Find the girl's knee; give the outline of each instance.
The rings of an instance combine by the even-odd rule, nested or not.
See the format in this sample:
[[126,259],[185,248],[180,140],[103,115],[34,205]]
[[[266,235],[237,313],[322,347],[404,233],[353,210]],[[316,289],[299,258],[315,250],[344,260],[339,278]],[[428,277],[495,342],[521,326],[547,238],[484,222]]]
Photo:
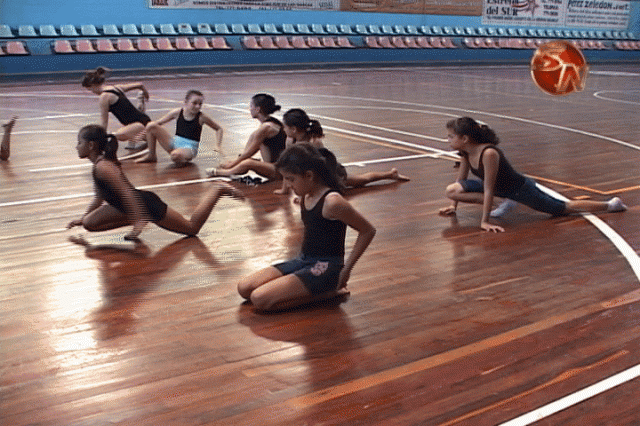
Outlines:
[[82,219],[82,225],[86,231],[94,232],[97,231],[97,223],[93,220],[92,219],[90,215],[87,216]]
[[262,291],[259,289],[255,289],[251,294],[248,300],[250,300],[255,308],[262,311],[267,311],[273,308],[276,302],[266,291]]
[[186,164],[190,162],[192,158],[191,156],[186,154],[186,153],[175,150],[173,151],[172,151],[170,155],[173,162],[181,166]]
[[237,285],[237,289],[240,296],[247,300],[251,300],[252,288],[252,287],[249,282],[245,281],[240,281]]
[[464,192],[464,190],[460,184],[460,183],[456,182],[451,184],[446,187],[445,193],[448,198],[455,198],[455,196],[460,194]]

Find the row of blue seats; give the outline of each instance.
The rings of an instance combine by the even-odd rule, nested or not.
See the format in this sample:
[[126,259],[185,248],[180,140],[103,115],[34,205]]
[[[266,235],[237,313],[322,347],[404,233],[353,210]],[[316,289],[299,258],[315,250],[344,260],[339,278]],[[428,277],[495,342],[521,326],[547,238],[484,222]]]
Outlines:
[[194,28],[190,23],[181,23],[176,25],[166,24],[155,25],[151,24],[124,24],[119,27],[114,24],[103,24],[100,29],[94,25],[87,24],[77,27],[73,25],[63,25],[58,28],[52,25],[40,25],[38,29],[31,25],[20,25],[15,32],[8,25],[0,25],[0,38],[29,37],[76,37],[80,36],[91,37],[107,36],[168,35],[210,35],[214,34],[223,35],[275,35],[279,34],[326,35],[401,35],[514,37],[619,40],[636,40],[635,34],[625,31],[537,29],[533,28],[470,27],[430,26],[377,25],[319,24],[283,24],[279,27],[275,24],[220,24],[197,23]]

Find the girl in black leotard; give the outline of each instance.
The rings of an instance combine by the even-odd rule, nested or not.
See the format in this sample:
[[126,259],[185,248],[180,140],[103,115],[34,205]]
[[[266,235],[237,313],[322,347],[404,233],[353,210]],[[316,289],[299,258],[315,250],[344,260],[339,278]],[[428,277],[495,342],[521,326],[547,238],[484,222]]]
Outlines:
[[[580,212],[612,212],[625,211],[626,207],[619,198],[615,197],[607,202],[584,200],[571,200],[567,202],[552,197],[538,188],[533,180],[520,174],[513,169],[502,152],[495,146],[500,142],[494,131],[486,125],[480,125],[470,117],[462,117],[448,122],[446,126],[448,130],[448,139],[452,148],[460,152],[461,163],[457,180],[446,188],[446,196],[452,200],[454,204],[440,210],[440,215],[455,215],[458,202],[474,203],[483,205],[481,228],[486,231],[495,232],[503,232],[505,228],[489,223],[490,214],[494,196],[506,198],[528,206],[533,209],[557,216]],[[467,179],[469,171],[480,178],[480,181]]]
[[[259,128],[251,134],[244,150],[236,159],[222,163],[219,167],[207,169],[208,176],[225,176],[240,175],[252,171],[270,179],[280,179],[274,164],[285,147],[286,136],[284,132],[282,123],[270,115],[282,108],[275,103],[275,98],[268,94],[257,94],[252,97],[249,105],[251,117],[258,120],[260,124]],[[260,150],[262,161],[251,158]]]
[[[128,149],[138,149],[145,146],[135,144],[144,139],[144,131],[145,127],[151,120],[144,112],[144,101],[149,100],[149,94],[143,84],[139,82],[113,86],[105,84],[107,70],[99,66],[95,71],[91,71],[86,73],[82,81],[82,86],[93,93],[99,96],[99,103],[102,127],[107,129],[109,113],[110,112],[118,119],[123,126],[114,133],[118,141],[129,141]],[[133,90],[139,90],[142,102],[140,108],[137,108],[130,102],[125,93]]]
[[[260,310],[279,310],[347,293],[346,286],[354,265],[369,245],[376,232],[375,228],[340,195],[341,182],[336,171],[337,164],[321,154],[318,149],[308,144],[298,144],[287,148],[275,164],[285,183],[301,198],[301,214],[305,229],[300,258],[265,268],[241,280],[238,284],[239,294]],[[347,226],[355,229],[359,234],[350,253],[345,261],[345,238]]]
[[96,125],[82,127],[78,135],[77,151],[80,158],[88,158],[93,164],[93,176],[95,187],[95,197],[82,218],[70,222],[68,228],[82,226],[89,231],[103,231],[133,225],[133,230],[124,236],[126,240],[136,240],[148,222],[152,222],[167,230],[191,236],[197,234],[208,218],[219,198],[225,194],[238,198],[244,198],[239,191],[228,184],[216,183],[207,192],[190,219],[184,218],[181,214],[169,207],[154,192],[137,190],[129,181],[124,174],[116,156],[118,145],[114,135],[107,135],[103,127]]
[[[135,162],[150,163],[157,161],[156,148],[156,142],[169,153],[173,161],[178,165],[185,165],[194,159],[198,153],[203,125],[207,125],[216,132],[216,145],[220,150],[223,134],[222,127],[201,110],[204,100],[204,95],[198,90],[189,90],[186,94],[183,107],[174,109],[157,121],[150,122],[146,127],[146,137],[149,149],[149,153]],[[176,120],[176,130],[174,137],[162,125],[174,119]]]

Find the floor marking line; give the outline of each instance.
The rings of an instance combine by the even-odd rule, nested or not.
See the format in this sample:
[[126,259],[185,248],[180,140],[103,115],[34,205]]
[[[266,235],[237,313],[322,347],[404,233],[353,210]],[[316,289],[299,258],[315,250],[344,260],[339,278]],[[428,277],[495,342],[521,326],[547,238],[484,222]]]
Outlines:
[[572,184],[565,182],[555,180],[532,175],[525,175],[537,181],[541,181],[571,188],[583,190],[588,192],[592,192],[601,195],[610,195],[619,193],[623,192],[627,192],[640,189],[640,185],[611,190],[609,191],[603,191],[583,186]]

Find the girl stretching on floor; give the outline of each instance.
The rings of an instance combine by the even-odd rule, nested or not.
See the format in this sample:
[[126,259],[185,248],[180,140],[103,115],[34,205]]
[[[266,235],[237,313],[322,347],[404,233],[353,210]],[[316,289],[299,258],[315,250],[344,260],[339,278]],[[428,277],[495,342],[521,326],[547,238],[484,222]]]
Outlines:
[[[448,140],[452,148],[460,152],[461,163],[457,180],[446,188],[446,196],[454,201],[452,205],[440,210],[440,215],[455,215],[458,202],[474,203],[483,205],[481,228],[486,231],[495,232],[504,232],[504,228],[489,223],[490,214],[494,197],[506,198],[525,205],[535,210],[558,216],[581,212],[618,212],[626,210],[626,206],[616,197],[606,202],[583,200],[562,201],[550,196],[538,188],[533,180],[520,174],[513,169],[500,149],[495,146],[500,142],[494,131],[486,125],[480,125],[470,117],[462,117],[449,121],[446,125],[448,132]],[[481,179],[481,181],[467,179],[469,171]]]
[[201,201],[190,219],[184,218],[181,214],[169,207],[154,192],[137,190],[129,181],[123,172],[116,156],[118,145],[115,135],[107,135],[103,127],[96,125],[87,125],[79,131],[77,149],[79,158],[88,158],[94,165],[92,173],[96,192],[94,199],[82,217],[69,223],[68,228],[82,226],[89,231],[103,231],[133,225],[132,231],[125,235],[124,240],[136,240],[146,225],[150,221],[167,230],[191,236],[196,235],[207,220],[212,210],[221,196],[227,195],[242,199],[242,194],[230,185],[219,183],[214,184]]
[[[285,147],[286,136],[284,132],[282,123],[270,115],[282,108],[275,103],[275,98],[268,94],[261,93],[253,96],[249,105],[251,117],[259,121],[260,125],[250,136],[244,150],[236,159],[222,163],[219,167],[206,169],[208,177],[241,175],[251,171],[270,179],[280,179],[274,164]],[[262,161],[251,158],[260,150]]]
[[[304,110],[296,108],[288,111],[283,115],[284,130],[287,136],[287,144],[290,145],[298,143],[307,143],[319,148],[323,148],[323,144],[324,132],[318,120],[311,120]],[[345,187],[362,187],[368,184],[382,180],[409,181],[408,177],[399,174],[397,169],[393,168],[386,172],[370,172],[358,175],[348,175],[343,166],[338,165],[338,171]],[[286,193],[284,190],[276,191],[278,193]]]
[[[300,258],[265,268],[241,280],[238,285],[239,294],[260,310],[280,310],[348,293],[346,286],[354,265],[369,245],[376,233],[375,228],[343,198],[340,192],[342,186],[336,172],[337,163],[328,161],[316,148],[308,144],[300,144],[288,147],[275,165],[286,183],[301,199],[301,213],[304,226],[304,236]],[[347,226],[356,230],[358,235],[350,254],[345,262],[345,239]]]
[[[134,150],[143,149],[145,144],[135,146],[137,142],[143,140],[145,127],[151,120],[144,112],[144,101],[149,100],[149,94],[143,84],[139,82],[114,86],[105,84],[107,69],[99,67],[94,71],[87,72],[82,81],[82,86],[91,92],[99,96],[99,102],[101,121],[101,127],[108,129],[109,111],[118,119],[123,126],[114,133],[118,141],[128,140],[129,144],[124,148]],[[132,90],[140,90],[140,105],[138,109],[130,102],[125,93]]]
[[[156,141],[170,154],[172,160],[179,166],[183,166],[194,159],[198,152],[203,125],[207,125],[216,132],[217,147],[220,148],[222,141],[223,131],[222,127],[201,111],[205,96],[197,90],[189,90],[186,95],[183,107],[174,109],[157,121],[152,121],[146,125],[146,137],[149,153],[135,162],[148,163],[157,162],[156,147]],[[173,138],[162,125],[176,118],[176,132]]]

